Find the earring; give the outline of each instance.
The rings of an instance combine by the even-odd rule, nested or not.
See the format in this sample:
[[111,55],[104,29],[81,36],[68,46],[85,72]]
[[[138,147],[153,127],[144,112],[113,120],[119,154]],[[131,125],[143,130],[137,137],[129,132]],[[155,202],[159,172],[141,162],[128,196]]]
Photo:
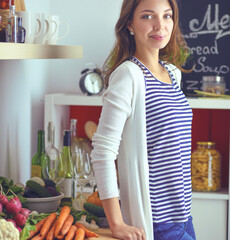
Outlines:
[[130,31],[130,35],[134,35],[134,33],[132,29]]

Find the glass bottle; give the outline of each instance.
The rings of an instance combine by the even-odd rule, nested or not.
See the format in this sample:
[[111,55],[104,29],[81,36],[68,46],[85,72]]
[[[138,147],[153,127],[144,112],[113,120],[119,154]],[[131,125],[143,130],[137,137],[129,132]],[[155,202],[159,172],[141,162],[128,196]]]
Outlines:
[[73,140],[74,137],[77,138],[77,119],[72,119],[70,121],[70,125],[71,137]]
[[10,7],[9,5],[10,12],[8,16],[7,17],[7,33],[8,37],[7,38],[7,42],[15,42],[16,44],[17,40],[17,36],[18,24],[18,20],[17,20],[18,18],[16,14],[15,13],[15,7],[16,6],[12,5]]
[[0,14],[0,42],[6,42],[7,38],[7,31],[5,27],[3,26],[2,21],[2,17]]
[[65,130],[64,133],[63,142],[63,146],[61,158],[62,163],[65,167],[66,173],[65,172],[65,177],[61,185],[61,190],[63,191],[65,200],[71,200],[72,196],[74,199],[75,195],[75,184],[73,180],[73,165],[71,153],[71,131],[67,130]]
[[64,180],[65,174],[65,170],[64,166],[61,161],[61,158],[59,150],[55,147],[55,127],[53,122],[49,122],[48,125],[48,138],[46,152],[48,155],[50,159],[50,167],[49,178],[51,179],[58,185]]
[[33,156],[32,160],[31,173],[31,177],[36,177],[34,176],[40,177],[44,179],[48,179],[49,177],[50,161],[49,157],[45,151],[45,134],[44,130],[39,130],[38,133],[37,147],[37,151],[35,155]]
[[221,186],[221,156],[219,152],[215,149],[215,145],[217,145],[213,142],[197,142],[197,149],[192,153],[191,158],[191,169],[192,185],[192,189],[195,191],[216,191],[220,190]]
[[79,149],[81,148],[79,139],[77,133],[77,119],[71,119],[70,122],[71,139],[71,152],[72,158],[74,158],[75,159],[79,153]]
[[22,18],[20,17],[18,17],[18,26],[17,41],[19,43],[24,43],[25,41],[26,30],[25,29],[22,25]]

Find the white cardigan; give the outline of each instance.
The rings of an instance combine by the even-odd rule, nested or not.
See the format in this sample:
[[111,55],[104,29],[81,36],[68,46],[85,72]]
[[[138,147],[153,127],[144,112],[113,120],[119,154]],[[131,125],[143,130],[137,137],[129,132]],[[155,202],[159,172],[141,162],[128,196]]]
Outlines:
[[[145,82],[142,70],[134,63],[130,61],[126,61],[119,66],[111,75],[108,88],[103,95],[103,107],[97,131],[93,138],[93,148],[91,156],[97,184],[101,199],[106,199],[119,196],[118,191],[116,174],[114,160],[118,159],[118,169],[120,188],[121,209],[124,221],[130,225],[142,228],[145,230],[147,240],[153,240],[153,231],[152,214],[150,202],[149,185],[149,172],[147,156],[146,127],[145,104]],[[181,73],[174,65],[167,65],[174,73],[175,78],[180,84]]]

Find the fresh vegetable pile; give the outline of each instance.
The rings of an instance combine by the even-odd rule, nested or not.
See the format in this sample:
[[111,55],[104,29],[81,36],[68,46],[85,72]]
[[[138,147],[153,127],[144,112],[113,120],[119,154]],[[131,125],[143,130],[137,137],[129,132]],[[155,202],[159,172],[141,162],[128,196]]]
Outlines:
[[105,218],[106,216],[104,210],[102,206],[102,203],[99,197],[98,191],[93,192],[89,197],[88,197],[86,201],[83,205],[84,209],[88,211],[89,213],[93,214],[98,217]]
[[26,198],[31,197],[45,197],[56,196],[60,194],[53,181],[48,180],[44,180],[40,178],[33,178],[27,181],[26,187],[14,184],[12,180],[9,180],[3,177],[0,177],[0,240],[4,239],[15,240],[28,240],[26,239],[35,240],[49,239],[82,240],[91,237],[99,237],[95,232],[99,227],[100,221],[100,217],[104,217],[104,211],[97,191],[90,195],[84,205],[85,211],[77,210],[70,206],[65,206],[61,207],[56,211],[38,214],[38,213],[22,207],[22,203],[26,202]]
[[71,239],[78,240],[84,240],[86,236],[87,238],[92,237],[98,237],[98,235],[94,232],[85,227],[83,222],[81,221],[76,221],[75,223],[75,219],[71,213],[71,209],[69,206],[65,206],[61,208],[60,213],[54,212],[49,214],[44,218],[42,220],[38,221],[34,227],[34,229],[29,231],[29,236],[21,238],[22,239],[42,240],[43,239],[49,240],[58,239],[73,240]]
[[9,180],[3,177],[0,177],[0,189],[1,187],[0,194],[0,218],[13,223],[13,224],[21,233],[21,230],[24,226],[26,224],[26,220],[31,212],[27,209],[22,207],[22,202],[26,201],[25,200],[20,194],[23,192],[23,188],[19,186],[14,185],[13,180],[9,181]]
[[57,188],[55,182],[49,179],[46,179],[44,180],[38,177],[34,177],[32,178],[26,182],[26,186],[25,191],[23,196],[27,198],[42,198],[56,196],[60,195],[60,193]]

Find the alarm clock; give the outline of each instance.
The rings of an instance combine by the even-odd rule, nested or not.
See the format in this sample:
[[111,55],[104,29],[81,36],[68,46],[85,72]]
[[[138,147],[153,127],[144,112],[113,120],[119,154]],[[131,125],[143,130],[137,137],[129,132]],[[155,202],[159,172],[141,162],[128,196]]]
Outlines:
[[88,69],[84,69],[81,73],[83,75],[80,79],[79,84],[81,91],[85,94],[89,95],[94,95],[98,94],[103,91],[104,86],[104,82],[101,73],[100,69],[96,68],[92,69],[86,68]]

